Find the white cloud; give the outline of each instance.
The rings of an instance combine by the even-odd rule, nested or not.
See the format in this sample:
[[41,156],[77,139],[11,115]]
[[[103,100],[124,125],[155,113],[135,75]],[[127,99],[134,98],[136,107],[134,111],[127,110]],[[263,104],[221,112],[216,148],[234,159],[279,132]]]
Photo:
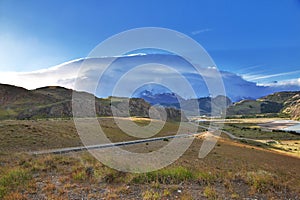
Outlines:
[[243,78],[247,79],[245,80],[254,81],[266,79],[277,77],[289,75],[300,73],[300,70],[295,70],[297,71],[287,72],[280,73],[274,74],[265,75],[253,74],[255,75],[251,74],[247,74],[243,75]]
[[[176,86],[176,90],[181,91],[185,91],[185,88],[183,84],[178,83],[178,77],[186,78],[196,82],[191,85],[200,85],[204,82],[200,80],[202,76],[210,80],[215,79],[217,71],[216,67],[204,68],[201,71],[201,75],[200,77],[193,68],[189,69],[186,65],[176,63],[171,59],[170,63],[156,64],[158,61],[154,62],[151,60],[144,67],[131,71],[136,66],[143,66],[145,61],[141,61],[139,57],[127,56],[134,60],[128,61],[129,58],[125,58],[116,64],[109,67],[106,71],[100,82],[98,80],[100,73],[102,73],[107,64],[113,59],[111,58],[99,58],[79,59],[64,63],[50,68],[38,70],[30,72],[0,72],[0,83],[15,85],[31,89],[52,85],[57,85],[65,87],[94,93],[94,89],[96,85],[100,85],[97,92],[98,96],[108,96],[110,92],[112,92],[115,85],[121,78],[124,74],[128,73],[123,85],[125,86],[123,93],[119,95],[124,95],[129,87],[134,84],[141,83],[145,80],[160,83],[167,82],[171,85]],[[82,80],[80,85],[74,86],[76,79]],[[171,66],[176,70],[171,70],[167,66]],[[180,59],[174,56],[173,60]],[[205,87],[198,86],[206,91]],[[84,67],[80,69],[82,63]],[[158,57],[159,60],[162,57]]]
[[299,91],[300,89],[300,78],[296,78],[298,79],[292,79],[280,81],[277,81],[270,83],[259,84],[259,85],[273,87],[287,87],[292,86],[299,87]]
[[204,29],[196,30],[190,33],[193,35],[196,35],[206,32],[212,31],[212,29],[208,28]]
[[[2,83],[20,86],[30,89],[52,85],[56,85],[88,92],[95,93],[94,89],[98,86],[96,93],[99,96],[110,96],[117,82],[121,79],[124,74],[128,74],[121,84],[124,90],[120,90],[120,95],[129,94],[131,88],[136,87],[133,85],[142,85],[143,81],[161,83],[168,83],[176,87],[175,90],[189,98],[191,94],[186,92],[186,86],[182,84],[178,80],[179,75],[186,78],[199,96],[207,96],[211,91],[216,91],[215,96],[219,91],[221,82],[219,82],[217,69],[213,67],[206,68],[202,68],[200,76],[194,69],[190,70],[190,66],[179,62],[178,57],[168,57],[162,65],[156,64],[163,60],[159,54],[157,57],[150,56],[150,60],[145,60],[140,57],[131,56],[127,58],[123,58],[111,65],[105,71],[105,67],[115,58],[99,58],[79,59],[64,63],[50,68],[28,72],[0,72],[0,82]],[[300,79],[287,80],[275,83],[260,85],[254,82],[248,81],[233,73],[221,71],[220,74],[226,90],[226,95],[233,100],[237,100],[245,98],[258,98],[271,93],[284,90],[300,90]],[[76,79],[81,80],[81,85],[74,85]],[[137,66],[141,66],[146,63],[150,63],[143,67],[133,70]],[[205,81],[210,82],[210,92]],[[99,77],[101,73],[105,74],[99,82]],[[174,67],[175,71],[162,66]],[[84,64],[84,69],[80,67]]]
[[65,82],[64,84],[60,84],[65,80],[75,79],[77,75],[78,71],[80,65],[78,65],[75,61],[75,63],[63,65],[55,66],[47,69],[43,69],[30,72],[1,72],[0,75],[0,79],[1,83],[14,85],[23,87],[29,89],[35,89],[35,88],[47,86],[52,85],[58,85],[69,88],[73,88],[73,82]]

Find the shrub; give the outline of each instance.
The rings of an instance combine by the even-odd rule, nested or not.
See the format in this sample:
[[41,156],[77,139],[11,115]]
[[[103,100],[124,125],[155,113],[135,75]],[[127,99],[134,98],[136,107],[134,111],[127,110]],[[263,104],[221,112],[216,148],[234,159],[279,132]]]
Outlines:
[[82,181],[86,179],[87,179],[87,175],[86,175],[85,171],[77,171],[72,174],[72,178],[76,181]]
[[145,190],[147,191],[143,192],[142,197],[143,195],[143,200],[157,200],[161,199],[160,194],[157,192],[150,190]]
[[163,197],[169,197],[171,194],[170,190],[166,189],[164,189],[163,193]]
[[247,175],[247,181],[250,185],[253,192],[266,193],[264,192],[271,191],[276,188],[279,187],[280,187],[276,182],[274,175],[262,170],[260,170],[256,172],[248,172]]
[[198,182],[200,183],[209,184],[215,181],[216,181],[217,177],[213,174],[210,172],[199,172],[197,175]]
[[209,186],[207,186],[206,188],[205,186],[204,193],[203,191],[205,197],[206,197],[211,200],[219,199],[218,198],[218,196],[216,191],[213,187]]

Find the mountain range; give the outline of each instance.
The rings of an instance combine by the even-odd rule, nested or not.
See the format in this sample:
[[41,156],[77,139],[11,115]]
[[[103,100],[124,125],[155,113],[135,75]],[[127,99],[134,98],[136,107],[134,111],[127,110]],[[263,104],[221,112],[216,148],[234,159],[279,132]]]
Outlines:
[[205,97],[190,99],[185,99],[174,93],[153,93],[147,90],[145,90],[135,95],[135,97],[141,98],[148,102],[152,105],[158,105],[166,107],[171,107],[183,110],[186,115],[191,116],[197,116],[201,115],[210,116],[220,116],[225,109],[233,103],[229,98],[225,96],[219,95],[215,97]]
[[[202,66],[197,70],[182,57],[170,54],[137,54],[112,57],[84,58],[71,61],[46,69],[30,72],[0,73],[0,81],[10,85],[0,84],[0,118],[15,118],[20,119],[46,117],[72,117],[71,103],[73,91],[95,96],[97,116],[112,116],[110,103],[113,97],[113,107],[120,111],[125,101],[130,102],[130,111],[132,115],[149,117],[148,109],[152,106],[166,108],[170,119],[179,119],[181,109],[189,116],[194,115],[220,116],[228,106],[227,113],[231,115],[247,115],[273,113],[281,113],[297,118],[298,114],[298,97],[299,85],[293,84],[262,86],[244,79],[239,75],[229,72],[217,70],[216,66]],[[269,94],[287,96],[283,101],[274,100]],[[58,85],[52,88],[47,85]],[[11,86],[18,85],[26,88]],[[238,102],[231,106],[232,102]],[[199,108],[199,112],[194,111]],[[124,115],[121,111],[119,114]]]
[[[96,114],[99,116],[113,116],[112,109],[116,110],[119,117],[128,116],[123,107],[129,104],[129,112],[131,116],[145,117],[149,117],[149,110],[151,105],[142,98],[122,98],[118,97],[98,98],[89,93],[83,92],[79,92],[69,89],[57,86],[49,86],[32,90],[28,90],[24,88],[4,84],[0,84],[0,119],[27,119],[50,118],[61,118],[72,117],[72,93],[79,93],[81,97],[91,98],[95,98],[95,104]],[[166,108],[167,120],[174,120],[176,121],[182,119],[186,120],[185,116],[178,109],[170,108]],[[154,118],[158,118],[161,116],[154,116]]]
[[[170,91],[158,86],[161,84],[168,83],[173,86],[170,90],[185,99],[197,98],[222,95],[230,98],[234,103],[244,99],[256,99],[276,92],[285,91],[296,91],[300,90],[299,82],[282,84],[278,83],[271,84],[267,86],[259,85],[257,83],[248,81],[241,76],[231,72],[217,70],[216,66],[204,66],[200,68],[200,72],[195,70],[192,65],[183,58],[177,55],[161,54],[142,54],[140,55],[127,55],[115,57],[83,58],[74,60],[46,69],[29,72],[1,72],[0,77],[1,82],[7,84],[20,86],[29,89],[33,89],[43,87],[50,85],[56,85],[94,94],[98,97],[117,96],[122,96],[131,97],[134,92],[133,89],[144,90],[150,91],[154,94],[169,93]],[[214,88],[208,88],[206,80],[215,80],[218,73],[222,79],[225,90],[223,93],[222,88],[219,84],[209,86]],[[186,79],[196,95],[192,95],[187,92],[187,87],[179,81],[174,75],[178,75]],[[113,95],[112,92],[120,79],[123,79],[120,89]],[[94,83],[99,83],[99,87],[95,88],[90,88]],[[98,78],[102,72],[102,77],[99,82]],[[113,61],[107,69],[105,66]],[[155,84],[147,83],[147,81],[155,82]],[[80,79],[82,84],[76,84]],[[170,70],[167,66],[175,70]],[[141,84],[145,81],[145,85]],[[138,86],[143,88],[136,88]]]
[[[283,116],[298,120],[300,119],[300,91],[279,92],[254,100],[244,100],[232,104],[231,100],[226,96],[206,97],[195,99],[185,99],[173,93],[166,93],[154,94],[150,91],[145,91],[141,92],[139,97],[130,98],[122,97],[117,97],[99,98],[87,92],[80,92],[58,86],[49,86],[33,90],[29,90],[19,87],[4,84],[0,84],[0,119],[27,119],[50,118],[72,117],[72,93],[79,93],[82,97],[95,98],[95,107],[97,116],[113,116],[112,109],[118,110],[118,116],[126,116],[124,106],[129,103],[129,111],[131,116],[149,117],[149,110],[151,106],[155,106],[158,110],[164,108],[166,112],[168,120],[178,120],[182,119],[186,120],[186,116],[190,116],[199,114],[195,112],[193,105],[199,105],[200,115],[212,116],[219,116],[226,110],[227,117],[276,116]],[[159,119],[160,116],[153,116]],[[183,114],[180,110],[184,110]]]
[[287,92],[279,92],[265,96],[256,100],[244,100],[236,103],[230,106],[227,110],[227,116],[265,116],[278,116],[289,117],[296,120],[300,120],[300,91],[293,92],[289,91]]

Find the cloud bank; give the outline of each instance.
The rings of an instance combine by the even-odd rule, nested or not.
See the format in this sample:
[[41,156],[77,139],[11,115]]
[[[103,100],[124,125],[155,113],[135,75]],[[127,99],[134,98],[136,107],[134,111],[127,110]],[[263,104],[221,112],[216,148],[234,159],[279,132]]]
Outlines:
[[[29,72],[0,72],[0,83],[9,84],[31,89],[52,85],[56,85],[73,89],[75,88],[84,91],[90,92],[100,97],[106,97],[111,95],[122,96],[130,96],[133,89],[141,89],[137,87],[144,87],[155,92],[164,92],[159,88],[155,89],[155,84],[167,84],[172,87],[171,91],[179,94],[185,98],[195,98],[189,91],[188,93],[187,85],[177,81],[181,78],[186,79],[187,82],[195,92],[197,97],[201,97],[211,95],[206,83],[209,81],[214,82],[218,71],[215,67],[206,68],[202,68],[200,74],[188,63],[183,59],[174,55],[162,55],[158,54],[152,55],[141,55],[130,55],[118,57],[92,58],[83,58],[64,63],[56,66],[45,69]],[[300,90],[300,78],[267,84],[261,85],[244,79],[240,76],[230,72],[220,71],[221,76],[224,84],[226,95],[235,101],[247,98],[255,99],[274,92],[289,90]],[[121,90],[116,90],[114,86],[121,85]],[[80,80],[80,85],[75,85],[76,81]],[[214,90],[214,95],[218,95],[218,91]],[[114,62],[107,66],[113,59]],[[98,79],[102,73],[101,80]]]

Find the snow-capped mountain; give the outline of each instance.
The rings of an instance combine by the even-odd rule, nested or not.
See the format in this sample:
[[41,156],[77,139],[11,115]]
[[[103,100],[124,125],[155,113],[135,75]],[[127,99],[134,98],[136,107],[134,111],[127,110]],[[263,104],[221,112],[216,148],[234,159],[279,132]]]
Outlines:
[[153,93],[152,91],[144,90],[142,91],[137,93],[133,97],[141,98],[148,102],[152,105],[157,105],[165,107],[170,107],[183,110],[185,114],[190,116],[197,115],[209,115],[220,116],[225,109],[232,104],[231,100],[227,97],[221,95],[214,97],[204,97],[193,99],[185,99],[174,93]]

